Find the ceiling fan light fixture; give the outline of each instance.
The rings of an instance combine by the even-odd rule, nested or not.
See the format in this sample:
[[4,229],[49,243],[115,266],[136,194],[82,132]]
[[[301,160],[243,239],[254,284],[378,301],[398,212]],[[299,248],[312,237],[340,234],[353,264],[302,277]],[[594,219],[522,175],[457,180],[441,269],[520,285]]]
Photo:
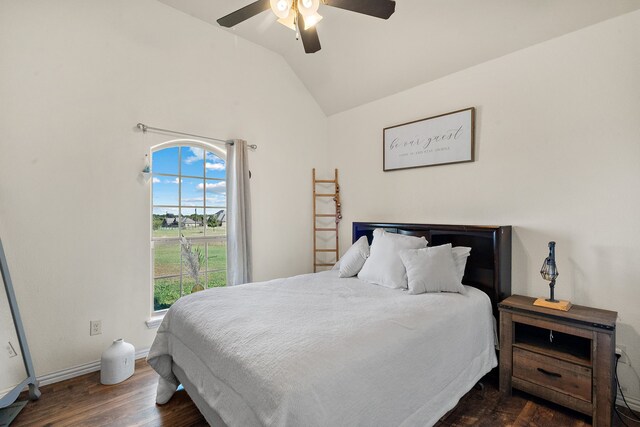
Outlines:
[[320,51],[321,47],[316,27],[317,23],[324,18],[317,13],[321,2],[326,7],[332,7],[346,10],[382,19],[388,19],[395,12],[396,0],[254,0],[253,2],[217,20],[219,25],[226,28],[231,28],[240,23],[270,9],[277,17],[279,23],[295,31],[297,39],[301,38],[305,53],[310,54]]
[[320,0],[297,0],[297,7],[299,11],[305,18],[309,16],[317,15],[318,7],[319,9]]
[[310,28],[314,27],[319,21],[323,19],[323,17],[316,12],[315,14],[309,16],[305,16],[303,17],[304,25],[305,30],[308,30]]
[[295,20],[295,16],[292,12],[285,18],[279,18],[277,22],[289,28],[294,31],[296,31]]
[[270,0],[270,5],[273,12],[278,18],[283,19],[287,18],[290,14],[293,4],[293,0]]

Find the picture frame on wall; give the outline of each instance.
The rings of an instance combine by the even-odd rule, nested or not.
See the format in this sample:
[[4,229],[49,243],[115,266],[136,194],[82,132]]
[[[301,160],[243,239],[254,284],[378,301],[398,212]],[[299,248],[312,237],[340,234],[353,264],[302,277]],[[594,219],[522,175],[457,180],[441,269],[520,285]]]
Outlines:
[[383,129],[383,171],[389,171],[474,161],[475,129],[475,106],[464,109],[389,127]]

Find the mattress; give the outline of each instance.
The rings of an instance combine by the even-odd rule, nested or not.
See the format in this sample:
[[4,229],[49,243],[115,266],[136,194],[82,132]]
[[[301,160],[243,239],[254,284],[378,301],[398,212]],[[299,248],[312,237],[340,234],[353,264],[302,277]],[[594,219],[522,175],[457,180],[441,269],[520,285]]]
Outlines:
[[477,289],[465,286],[464,294],[447,293],[410,295],[404,291],[372,285],[354,278],[341,279],[336,270],[232,287],[211,289],[181,298],[165,315],[147,359],[167,384],[179,385],[173,371],[176,364],[190,383],[189,391],[197,390],[199,406],[205,403],[229,426],[431,426],[443,415],[484,375],[497,365],[494,344],[493,318],[489,297]]

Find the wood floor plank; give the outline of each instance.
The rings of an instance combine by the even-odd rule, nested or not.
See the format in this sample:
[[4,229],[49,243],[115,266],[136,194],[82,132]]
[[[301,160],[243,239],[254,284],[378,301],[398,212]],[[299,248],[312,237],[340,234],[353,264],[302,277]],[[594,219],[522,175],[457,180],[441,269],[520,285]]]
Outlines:
[[[154,403],[158,375],[142,359],[136,362],[135,374],[121,384],[110,386],[100,385],[98,372],[92,373],[55,384],[43,387],[41,400],[29,403],[12,424],[13,427],[40,427],[44,426],[67,427],[85,426],[98,427],[156,427],[160,426],[183,427],[204,427],[208,425],[184,390],[177,392],[168,404],[159,406]],[[437,423],[436,427],[494,427],[498,426],[519,427],[551,426],[586,427],[591,425],[589,417],[517,391],[511,397],[499,393],[497,376],[494,372],[483,379],[484,389],[474,389],[462,398],[457,406]],[[622,427],[618,419],[614,419],[614,427]],[[20,397],[26,400],[26,393]]]

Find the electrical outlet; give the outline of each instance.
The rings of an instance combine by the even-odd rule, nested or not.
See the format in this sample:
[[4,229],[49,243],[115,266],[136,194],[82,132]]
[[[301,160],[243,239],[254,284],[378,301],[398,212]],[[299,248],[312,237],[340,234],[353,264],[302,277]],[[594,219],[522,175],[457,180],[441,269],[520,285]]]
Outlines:
[[615,350],[616,354],[620,355],[620,357],[618,361],[618,363],[624,364],[628,364],[628,359],[626,351],[626,346],[621,344],[617,345]]
[[94,321],[90,321],[90,336],[98,335],[102,334],[102,321],[100,320],[96,320]]

